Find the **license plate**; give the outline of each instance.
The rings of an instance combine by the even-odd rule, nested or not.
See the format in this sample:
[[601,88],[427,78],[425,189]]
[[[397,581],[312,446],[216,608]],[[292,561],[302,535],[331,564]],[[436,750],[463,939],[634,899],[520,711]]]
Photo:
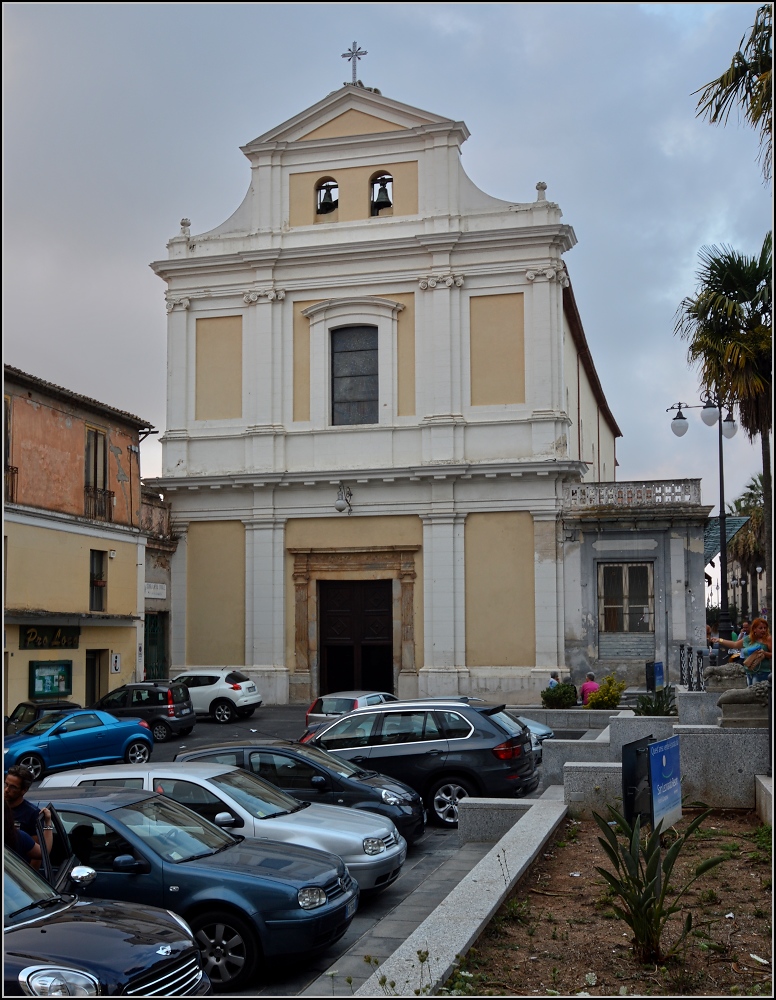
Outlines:
[[255,684],[249,684],[247,685],[246,686],[246,690],[249,692],[255,692],[256,690]]
[[185,715],[190,714],[191,709],[187,708],[183,708],[180,713],[181,715]]
[[357,905],[357,900],[355,897],[347,903],[346,908],[346,919],[350,918],[355,914]]

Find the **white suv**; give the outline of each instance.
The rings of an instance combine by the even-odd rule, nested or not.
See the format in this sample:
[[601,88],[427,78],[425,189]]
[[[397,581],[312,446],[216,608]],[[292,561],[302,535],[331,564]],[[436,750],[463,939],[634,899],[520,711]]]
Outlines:
[[255,709],[262,705],[262,698],[253,681],[244,673],[237,669],[224,667],[222,668],[202,668],[192,669],[175,677],[176,681],[185,684],[189,691],[194,710],[197,715],[210,715],[219,723],[229,723],[238,718],[247,718],[253,715]]

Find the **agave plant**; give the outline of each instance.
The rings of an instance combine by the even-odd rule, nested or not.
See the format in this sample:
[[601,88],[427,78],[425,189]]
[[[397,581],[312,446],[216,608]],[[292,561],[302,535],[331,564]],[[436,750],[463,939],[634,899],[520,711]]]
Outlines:
[[[700,876],[727,859],[722,856],[707,859],[696,866],[691,877],[677,892],[670,883],[677,859],[684,845],[712,810],[706,810],[692,821],[685,832],[672,843],[661,864],[661,821],[643,845],[639,817],[632,827],[621,814],[609,806],[615,829],[598,813],[592,814],[605,836],[598,838],[617,874],[600,867],[596,869],[620,898],[623,905],[612,904],[615,913],[630,926],[633,932],[634,955],[642,962],[658,962],[675,954],[692,928],[692,913],[687,913],[679,938],[666,950],[660,945],[666,923],[671,916],[681,910],[680,900]],[[668,892],[676,892],[672,902],[667,902]],[[618,834],[625,840],[622,844],[618,838]]]
[[634,710],[635,716],[669,716],[678,714],[675,699],[674,687],[667,685],[662,689],[651,695],[639,695]]

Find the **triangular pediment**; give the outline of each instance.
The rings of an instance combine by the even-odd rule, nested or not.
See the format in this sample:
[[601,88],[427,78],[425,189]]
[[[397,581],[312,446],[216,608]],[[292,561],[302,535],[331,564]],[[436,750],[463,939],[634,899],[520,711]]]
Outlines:
[[430,125],[455,124],[452,120],[401,103],[361,87],[348,84],[299,114],[256,138],[242,149],[246,153],[264,143],[308,141],[401,131]]

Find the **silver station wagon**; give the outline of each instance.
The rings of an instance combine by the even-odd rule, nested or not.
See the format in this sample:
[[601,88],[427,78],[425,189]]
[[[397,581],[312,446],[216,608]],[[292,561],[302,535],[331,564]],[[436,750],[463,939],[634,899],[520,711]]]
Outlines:
[[217,825],[250,838],[268,839],[318,849],[340,856],[363,891],[385,888],[396,879],[406,858],[407,844],[390,820],[377,814],[342,807],[301,802],[260,778],[238,767],[208,763],[172,763],[153,766],[120,765],[67,771],[45,778],[40,787],[84,787],[121,786],[158,792],[186,806]]

